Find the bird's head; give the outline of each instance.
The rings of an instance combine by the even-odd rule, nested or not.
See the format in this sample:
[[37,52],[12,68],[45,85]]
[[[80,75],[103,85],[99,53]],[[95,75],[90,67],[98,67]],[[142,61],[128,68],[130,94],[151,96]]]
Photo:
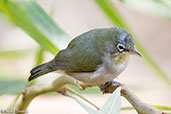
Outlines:
[[123,29],[119,27],[115,27],[113,28],[115,33],[114,32],[115,36],[115,44],[117,53],[123,55],[123,54],[132,55],[136,55],[141,57],[141,55],[136,49],[134,40],[130,34],[126,31]]

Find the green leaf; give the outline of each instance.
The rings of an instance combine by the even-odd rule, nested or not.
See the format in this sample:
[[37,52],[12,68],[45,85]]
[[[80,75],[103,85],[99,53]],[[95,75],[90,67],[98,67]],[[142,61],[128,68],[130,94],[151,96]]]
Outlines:
[[16,59],[14,60],[25,57],[30,51],[31,50],[26,50],[28,49],[24,50],[12,50],[4,51],[0,51],[0,59],[7,60],[12,59]]
[[140,0],[125,0],[123,1],[125,2],[121,1],[125,4],[140,11],[150,14],[161,17],[166,19],[171,20],[170,9],[171,11],[171,1],[169,0],[142,0],[144,1]]
[[[167,106],[155,105],[151,105],[154,107],[160,110],[171,111],[171,107]],[[121,110],[135,110],[133,107],[129,106],[127,107],[122,107]]]
[[27,87],[26,86],[26,82],[23,80],[9,80],[11,81],[5,80],[7,81],[3,80],[5,81],[1,80],[0,81],[0,95],[9,94],[16,94],[21,92],[23,88]]
[[108,99],[104,106],[99,110],[102,112],[104,113],[102,114],[120,114],[121,100],[120,92],[121,88],[122,87],[118,87],[112,94]]
[[44,50],[40,48],[37,50],[36,58],[36,62],[35,66],[37,66],[43,63],[43,58]]
[[58,48],[60,49],[66,47],[66,46],[70,40],[70,38],[61,28],[57,26],[54,22],[44,11],[35,1],[31,0],[0,0],[0,8],[15,24],[23,30],[29,35],[36,41],[40,44],[41,47],[49,51],[54,54],[56,54],[58,51],[57,47]]
[[126,22],[122,16],[120,14],[115,7],[112,2],[109,1],[111,0],[95,0],[99,7],[103,10],[106,15],[111,21],[114,25],[121,27],[128,31],[128,32],[132,34],[132,35],[135,40],[137,50],[139,50],[141,54],[142,54],[144,59],[153,70],[159,75],[156,76],[158,76],[162,79],[169,85],[171,86],[171,79],[167,78],[170,77],[165,74],[165,73],[159,66],[152,58],[148,52],[147,52],[138,39],[131,30],[128,26]]
[[151,105],[160,110],[162,110],[171,111],[171,106],[167,106],[155,105]]
[[90,114],[120,114],[121,99],[120,92],[121,88],[119,86],[112,94],[108,99],[104,106],[101,108],[99,109],[101,110],[95,110],[91,108],[72,95],[71,93],[67,92],[67,95],[73,99],[78,103]]
[[67,92],[67,95],[73,99],[78,103],[90,114],[100,114],[98,113],[97,112],[97,111],[91,108],[78,99],[71,94],[72,93]]

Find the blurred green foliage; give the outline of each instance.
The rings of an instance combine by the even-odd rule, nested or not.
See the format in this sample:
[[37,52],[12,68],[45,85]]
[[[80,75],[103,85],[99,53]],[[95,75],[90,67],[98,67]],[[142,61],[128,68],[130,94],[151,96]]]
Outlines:
[[[35,1],[16,0],[14,1],[10,0],[6,1],[7,0],[1,0],[0,3],[0,8],[9,18],[14,23],[23,30],[29,35],[36,41],[39,43],[42,48],[42,49],[40,49],[38,49],[36,56],[36,61],[35,65],[40,65],[43,61],[43,50],[41,50],[44,49],[47,50],[55,55],[58,51],[57,47],[58,48],[60,49],[66,46],[71,39],[60,27],[56,25],[53,21],[43,10]],[[130,32],[131,32],[134,37],[136,42],[136,46],[138,49],[143,55],[143,57],[150,66],[158,73],[160,77],[168,83],[170,84],[171,82],[168,77],[155,62],[152,58],[147,52],[138,40],[134,35],[130,28],[124,19],[117,10],[111,1],[107,0],[95,0],[97,4],[104,12],[108,17],[114,25],[124,28]],[[0,59],[5,58],[11,58],[22,57],[22,56],[27,54],[29,52],[25,50],[17,51],[13,50],[15,51],[12,51],[0,52]],[[125,0],[121,2],[127,3]],[[60,45],[63,44],[63,46]]]
[[[45,49],[55,55],[59,50],[60,49],[64,48],[68,44],[71,39],[59,26],[55,24],[55,23],[35,1],[29,0],[0,0],[0,11],[3,11],[4,14],[9,17],[14,24],[19,27],[35,40],[36,42],[40,44],[41,48],[42,49],[38,49],[36,56],[36,61],[35,65],[40,65],[43,61],[43,53]],[[131,33],[135,39],[136,43],[136,46],[138,49],[143,55],[144,60],[149,64],[149,66],[157,72],[158,76],[170,85],[171,81],[165,73],[152,58],[147,52],[138,40],[138,39],[133,33],[130,27],[129,27],[124,19],[117,10],[113,4],[110,0],[95,0],[95,1],[99,7],[103,10],[106,15],[114,25],[119,26],[125,29]],[[21,91],[25,86],[26,88],[26,82],[22,80],[7,80],[9,81],[4,80],[0,80],[0,95],[7,94],[15,94],[21,92]],[[120,104],[120,90],[118,93],[118,91],[112,95],[104,106],[105,108],[99,111],[111,110],[119,114],[120,108],[121,107],[117,104]],[[27,54],[28,51],[14,51],[16,50],[12,51],[0,52],[0,59],[3,59],[8,57],[13,58],[17,58]],[[126,4],[130,3],[130,5],[138,1],[138,0],[134,1],[128,0],[119,0],[122,2]],[[95,88],[89,89],[84,93],[90,93],[95,91],[95,92],[99,93],[99,89]],[[171,3],[166,0],[163,3],[163,5],[167,6],[165,10],[170,9],[170,4]],[[156,3],[156,4],[161,3],[161,0],[150,0],[152,1]],[[71,96],[74,99],[79,103],[85,108],[86,106],[78,101],[78,100]],[[165,16],[165,17],[170,20],[170,13]],[[88,108],[85,110],[90,111],[91,109]],[[111,107],[111,105],[113,106],[118,105],[115,107]],[[78,92],[78,89],[74,87],[72,88],[75,88]]]
[[103,10],[106,15],[111,21],[114,25],[119,26],[125,29],[129,32],[130,32],[133,37],[135,40],[136,47],[140,52],[143,56],[144,59],[148,64],[158,75],[155,76],[159,76],[162,79],[170,86],[171,86],[171,78],[170,80],[168,75],[167,77],[167,75],[154,60],[151,55],[147,52],[138,39],[132,31],[130,27],[129,27],[124,19],[121,15],[117,10],[113,4],[115,4],[110,1],[111,0],[95,0],[99,7]]
[[146,13],[156,16],[161,17],[168,20],[171,20],[171,12],[170,14],[171,8],[171,1],[169,0],[119,0],[123,3],[131,7],[132,8],[134,8],[145,13]]
[[29,54],[30,50],[10,50],[8,51],[0,51],[0,60],[10,60],[8,59],[13,60],[14,60],[25,57],[26,56]]
[[61,28],[57,26],[54,22],[44,11],[37,3],[33,1],[19,0],[14,0],[16,1],[10,0],[0,0],[0,8],[11,20],[14,23],[23,30],[29,35],[36,41],[38,42],[43,49],[47,50],[55,55],[58,51],[58,47],[59,49],[63,47],[64,46],[60,44],[68,45],[67,44],[70,40],[70,38]]
[[[50,52],[55,55],[59,50],[58,51],[58,47],[60,49],[65,47],[71,39],[70,38],[61,28],[54,23],[54,22],[35,1],[19,0],[0,0],[0,9],[10,20],[24,31],[29,35],[36,41],[39,43],[42,48],[38,52],[36,55],[36,61],[35,65],[41,64],[43,61],[43,49],[44,49]],[[15,60],[17,56],[18,57],[21,57],[30,51],[22,50],[24,51],[12,50],[14,51],[10,51],[0,52],[0,58],[6,58],[4,59],[10,58]],[[10,91],[10,88],[9,90],[5,90],[9,88],[4,88],[4,90],[2,91]],[[14,88],[17,90],[15,91],[19,91],[22,89],[18,88]],[[35,83],[34,80],[31,84],[30,82],[31,85]],[[13,83],[8,86],[12,86]],[[24,80],[22,81],[26,83]],[[24,88],[22,85],[20,86]],[[6,94],[5,93],[5,92],[2,93]]]
[[[58,26],[54,23],[52,19],[45,13],[37,3],[33,1],[17,0],[13,1],[11,0],[5,1],[7,0],[1,0],[0,3],[0,8],[11,20],[14,23],[23,30],[35,40],[39,43],[42,48],[49,51],[55,55],[58,51],[57,47],[58,48],[62,49],[60,48],[65,47],[70,40],[70,37]],[[160,77],[170,84],[171,82],[168,77],[155,62],[152,58],[147,52],[138,40],[134,35],[130,28],[126,23],[124,19],[117,10],[113,4],[108,0],[95,0],[97,4],[104,12],[108,17],[114,25],[124,28],[133,34],[134,37],[136,42],[136,46],[138,49],[143,55],[143,57],[150,66],[158,73]],[[16,50],[12,51],[0,52],[0,59],[3,58],[8,58],[8,57],[12,58],[21,57],[27,53],[29,51],[14,51]],[[43,51],[41,48],[36,55],[36,61],[35,65],[41,64],[43,61]],[[125,0],[121,2],[127,3],[128,1],[129,0]],[[62,43],[64,46],[61,46]]]
[[[160,110],[170,111],[171,109],[171,107],[167,106],[154,105],[151,105],[154,107]],[[134,110],[134,108],[132,107],[122,107],[121,110]],[[168,112],[167,114],[169,114]]]
[[21,93],[21,90],[26,87],[26,82],[25,82],[22,80],[2,80],[4,81],[0,80],[0,95],[7,94],[17,94]]

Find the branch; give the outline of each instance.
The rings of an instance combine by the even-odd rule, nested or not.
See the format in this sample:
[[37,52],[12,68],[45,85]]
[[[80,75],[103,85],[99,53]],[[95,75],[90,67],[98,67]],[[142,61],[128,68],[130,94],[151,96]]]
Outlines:
[[[20,96],[18,98],[16,104],[11,105],[14,107],[10,107],[10,109],[21,110],[26,110],[29,105],[34,98],[42,94],[44,94],[50,92],[60,92],[64,90],[62,89],[65,89],[64,85],[69,84],[75,85],[81,89],[85,89],[85,88],[93,86],[94,85],[89,85],[82,82],[80,82],[76,80],[71,77],[67,76],[61,76],[55,80],[47,83],[36,85],[29,87],[25,88],[22,92]],[[105,93],[113,93],[113,92],[117,87],[121,86],[121,95],[127,99],[132,105],[139,114],[167,114],[143,102],[128,89],[125,85],[121,84],[112,84],[112,85],[105,89],[104,92]],[[92,105],[95,105],[91,103],[89,103]],[[95,106],[97,109],[99,108]],[[86,101],[85,98],[84,100]],[[18,113],[21,114],[23,113]]]
[[129,87],[127,87],[123,84],[112,84],[112,85],[105,89],[104,93],[111,93],[119,86],[121,86],[121,95],[129,101],[129,102],[135,109],[139,114],[166,114],[166,113],[159,110],[150,105],[143,102],[135,95],[127,88]]
[[35,86],[28,87],[23,90],[16,103],[14,107],[10,107],[16,110],[26,110],[32,100],[36,97],[42,94],[44,94],[50,92],[56,92],[61,91],[62,87],[66,84],[72,84],[78,86],[79,84],[76,80],[70,77],[66,76],[62,76],[53,81],[46,83],[38,85],[33,85]]

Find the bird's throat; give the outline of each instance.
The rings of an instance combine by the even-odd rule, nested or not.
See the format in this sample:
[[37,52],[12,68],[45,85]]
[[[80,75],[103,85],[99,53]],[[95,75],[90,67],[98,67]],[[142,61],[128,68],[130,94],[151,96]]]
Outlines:
[[129,54],[125,53],[119,53],[113,56],[115,57],[112,57],[112,60],[113,64],[118,65],[122,64],[128,61],[129,58]]

